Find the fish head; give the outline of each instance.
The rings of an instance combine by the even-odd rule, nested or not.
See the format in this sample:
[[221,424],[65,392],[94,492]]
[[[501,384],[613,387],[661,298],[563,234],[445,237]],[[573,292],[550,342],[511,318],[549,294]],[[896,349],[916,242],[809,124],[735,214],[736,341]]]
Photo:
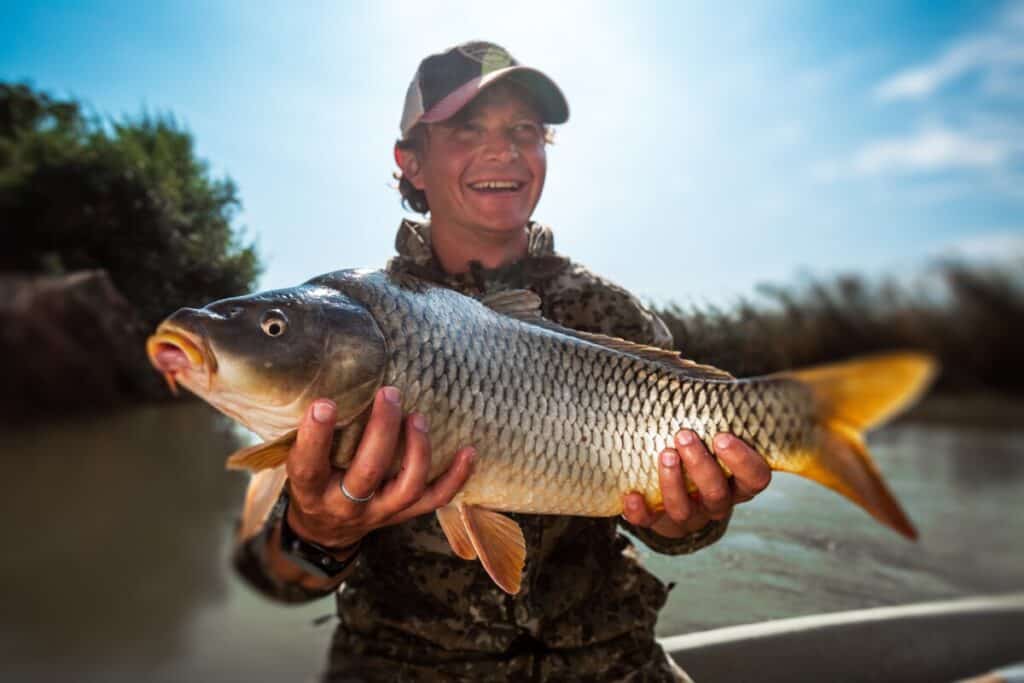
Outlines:
[[383,380],[387,355],[384,337],[369,311],[361,303],[329,287],[308,283],[302,286],[219,300],[201,308],[182,308],[166,319],[147,342],[147,351],[154,368],[163,373],[173,391],[179,384],[267,439],[296,427],[312,399],[328,397],[337,402],[339,423],[352,419],[368,405]]

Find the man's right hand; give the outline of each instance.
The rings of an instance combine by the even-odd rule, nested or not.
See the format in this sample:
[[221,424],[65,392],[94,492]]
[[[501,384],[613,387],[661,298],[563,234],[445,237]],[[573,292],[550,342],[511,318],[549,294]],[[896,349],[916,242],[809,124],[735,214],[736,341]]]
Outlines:
[[[427,481],[431,458],[427,419],[424,415],[413,413],[406,417],[405,441],[401,469],[395,477],[382,483],[394,460],[403,419],[399,389],[384,386],[377,393],[368,423],[349,468],[344,471],[331,467],[329,452],[336,420],[336,406],[326,398],[314,401],[299,428],[296,442],[287,458],[287,472],[290,484],[290,501],[287,512],[289,525],[299,537],[326,547],[342,549],[352,546],[374,529],[400,523],[448,504],[465,483],[471,473],[475,450],[465,446],[456,455],[448,469],[432,482]],[[372,500],[362,503],[353,501],[342,493],[341,482],[353,497],[364,498],[373,494]]]

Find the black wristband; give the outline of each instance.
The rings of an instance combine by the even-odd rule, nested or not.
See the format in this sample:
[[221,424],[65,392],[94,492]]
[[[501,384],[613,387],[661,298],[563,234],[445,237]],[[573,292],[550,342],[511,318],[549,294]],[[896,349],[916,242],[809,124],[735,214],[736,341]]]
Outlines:
[[280,539],[280,548],[287,558],[308,573],[324,578],[335,578],[348,568],[357,559],[359,542],[349,546],[353,551],[348,557],[343,560],[336,559],[331,550],[314,542],[305,540],[299,537],[289,525],[287,519],[287,506],[281,518]]

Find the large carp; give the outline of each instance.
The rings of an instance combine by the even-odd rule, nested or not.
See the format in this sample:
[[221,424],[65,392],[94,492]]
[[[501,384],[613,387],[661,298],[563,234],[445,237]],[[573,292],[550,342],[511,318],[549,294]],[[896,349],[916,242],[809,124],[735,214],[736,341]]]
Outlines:
[[682,428],[693,429],[709,447],[716,432],[730,432],[754,447],[774,470],[799,474],[839,492],[900,533],[913,539],[915,530],[883,482],[866,449],[862,433],[909,405],[926,387],[936,368],[931,357],[914,353],[896,353],[739,380],[721,370],[685,360],[674,352],[563,328],[541,317],[539,297],[525,290],[504,292],[477,300],[415,278],[376,271],[345,270],[317,277],[298,287],[221,300],[200,309],[183,308],[164,321],[146,344],[151,360],[172,385],[181,384],[266,440],[229,457],[229,466],[255,471],[243,513],[242,535],[256,532],[285,482],[283,464],[303,414],[314,399],[327,396],[338,404],[338,422],[331,459],[336,467],[344,469],[354,455],[377,388],[387,383],[401,389],[404,412],[420,411],[429,417],[432,454],[430,479],[444,471],[460,446],[475,445],[479,455],[472,475],[450,505],[437,512],[442,529],[459,557],[479,560],[497,584],[510,593],[518,592],[526,547],[518,524],[499,511],[588,516],[620,515],[624,493],[639,491],[654,510],[662,506],[656,457]]

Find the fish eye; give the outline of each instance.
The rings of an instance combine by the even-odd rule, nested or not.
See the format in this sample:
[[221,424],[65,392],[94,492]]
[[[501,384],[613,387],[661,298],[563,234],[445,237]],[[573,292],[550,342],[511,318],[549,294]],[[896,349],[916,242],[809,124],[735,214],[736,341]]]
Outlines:
[[272,309],[265,312],[262,316],[260,321],[260,325],[265,334],[271,337],[278,337],[285,333],[288,323],[287,318],[281,310],[277,309]]

